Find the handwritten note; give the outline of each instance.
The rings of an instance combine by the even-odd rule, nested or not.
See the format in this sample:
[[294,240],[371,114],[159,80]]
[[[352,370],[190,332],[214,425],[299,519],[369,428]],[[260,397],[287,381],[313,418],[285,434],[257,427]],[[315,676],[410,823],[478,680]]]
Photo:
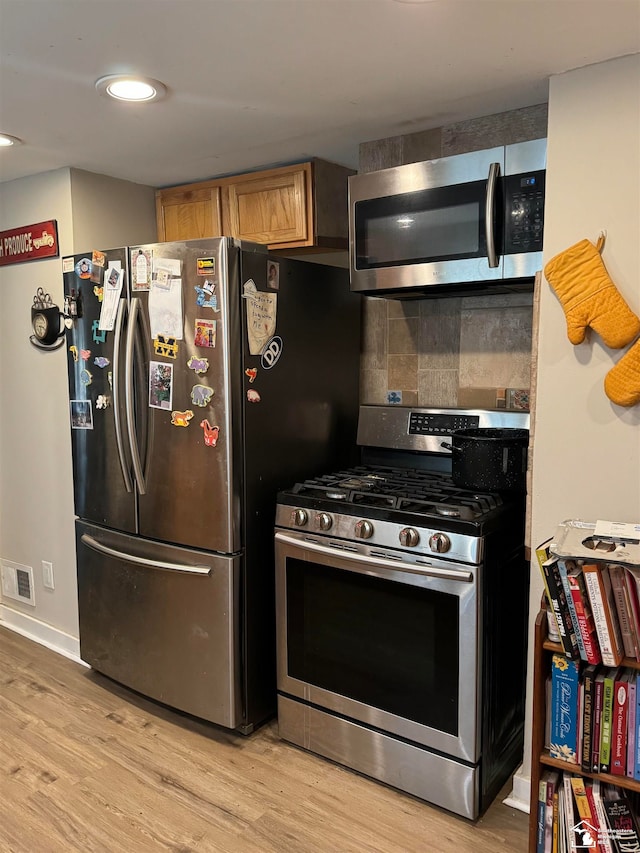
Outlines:
[[277,293],[269,293],[258,291],[253,280],[249,279],[243,286],[243,296],[246,300],[247,310],[247,325],[249,350],[251,355],[259,355],[275,332],[277,315]]

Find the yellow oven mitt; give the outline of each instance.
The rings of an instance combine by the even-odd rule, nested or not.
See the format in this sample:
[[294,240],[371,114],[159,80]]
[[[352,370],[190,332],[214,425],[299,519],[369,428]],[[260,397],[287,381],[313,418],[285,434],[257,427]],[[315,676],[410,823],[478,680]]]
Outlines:
[[604,382],[605,392],[610,400],[618,405],[628,407],[640,403],[640,337],[622,357],[618,362],[607,374]]
[[544,273],[565,310],[568,338],[573,345],[581,344],[585,337],[586,329],[589,325],[597,332],[608,347],[617,349],[629,344],[640,332],[640,321],[629,307],[608,275],[600,255],[605,238],[601,236],[596,247],[586,238],[552,258],[545,266]]

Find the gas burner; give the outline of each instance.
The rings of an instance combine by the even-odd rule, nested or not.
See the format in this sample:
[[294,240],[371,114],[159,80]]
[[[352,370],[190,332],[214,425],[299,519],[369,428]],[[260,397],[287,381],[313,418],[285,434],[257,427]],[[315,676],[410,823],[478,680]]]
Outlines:
[[452,507],[444,505],[440,505],[435,508],[437,514],[447,517],[460,517],[461,512],[459,508]]
[[348,497],[347,492],[341,491],[332,491],[328,490],[326,493],[327,497],[334,500],[342,500],[346,501]]

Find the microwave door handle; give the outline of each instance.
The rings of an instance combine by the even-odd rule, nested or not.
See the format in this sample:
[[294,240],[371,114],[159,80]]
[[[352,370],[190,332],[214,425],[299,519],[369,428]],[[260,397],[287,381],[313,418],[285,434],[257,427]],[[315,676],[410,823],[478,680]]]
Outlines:
[[134,352],[138,313],[140,309],[140,298],[132,298],[131,304],[126,342],[125,365],[125,393],[127,428],[132,459],[134,472],[139,494],[143,496],[146,492],[146,487],[138,444],[135,422],[134,377]]
[[120,401],[121,397],[120,380],[120,357],[124,318],[126,307],[126,299],[120,298],[116,318],[114,333],[113,364],[112,371],[113,393],[113,405],[116,441],[118,455],[125,486],[127,492],[132,492],[132,482],[124,451],[123,434],[121,419],[121,410]]
[[491,163],[488,175],[485,208],[485,226],[488,264],[490,268],[496,268],[499,264],[499,260],[496,252],[495,239],[495,200],[497,183],[500,172],[500,163]]

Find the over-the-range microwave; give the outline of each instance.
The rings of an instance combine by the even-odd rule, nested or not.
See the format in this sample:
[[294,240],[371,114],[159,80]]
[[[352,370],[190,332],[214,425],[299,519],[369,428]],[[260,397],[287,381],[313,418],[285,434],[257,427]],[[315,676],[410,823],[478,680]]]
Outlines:
[[542,266],[546,154],[546,138],[355,175],[349,178],[349,217],[351,289],[364,294],[403,298],[497,292],[532,288],[535,274]]

